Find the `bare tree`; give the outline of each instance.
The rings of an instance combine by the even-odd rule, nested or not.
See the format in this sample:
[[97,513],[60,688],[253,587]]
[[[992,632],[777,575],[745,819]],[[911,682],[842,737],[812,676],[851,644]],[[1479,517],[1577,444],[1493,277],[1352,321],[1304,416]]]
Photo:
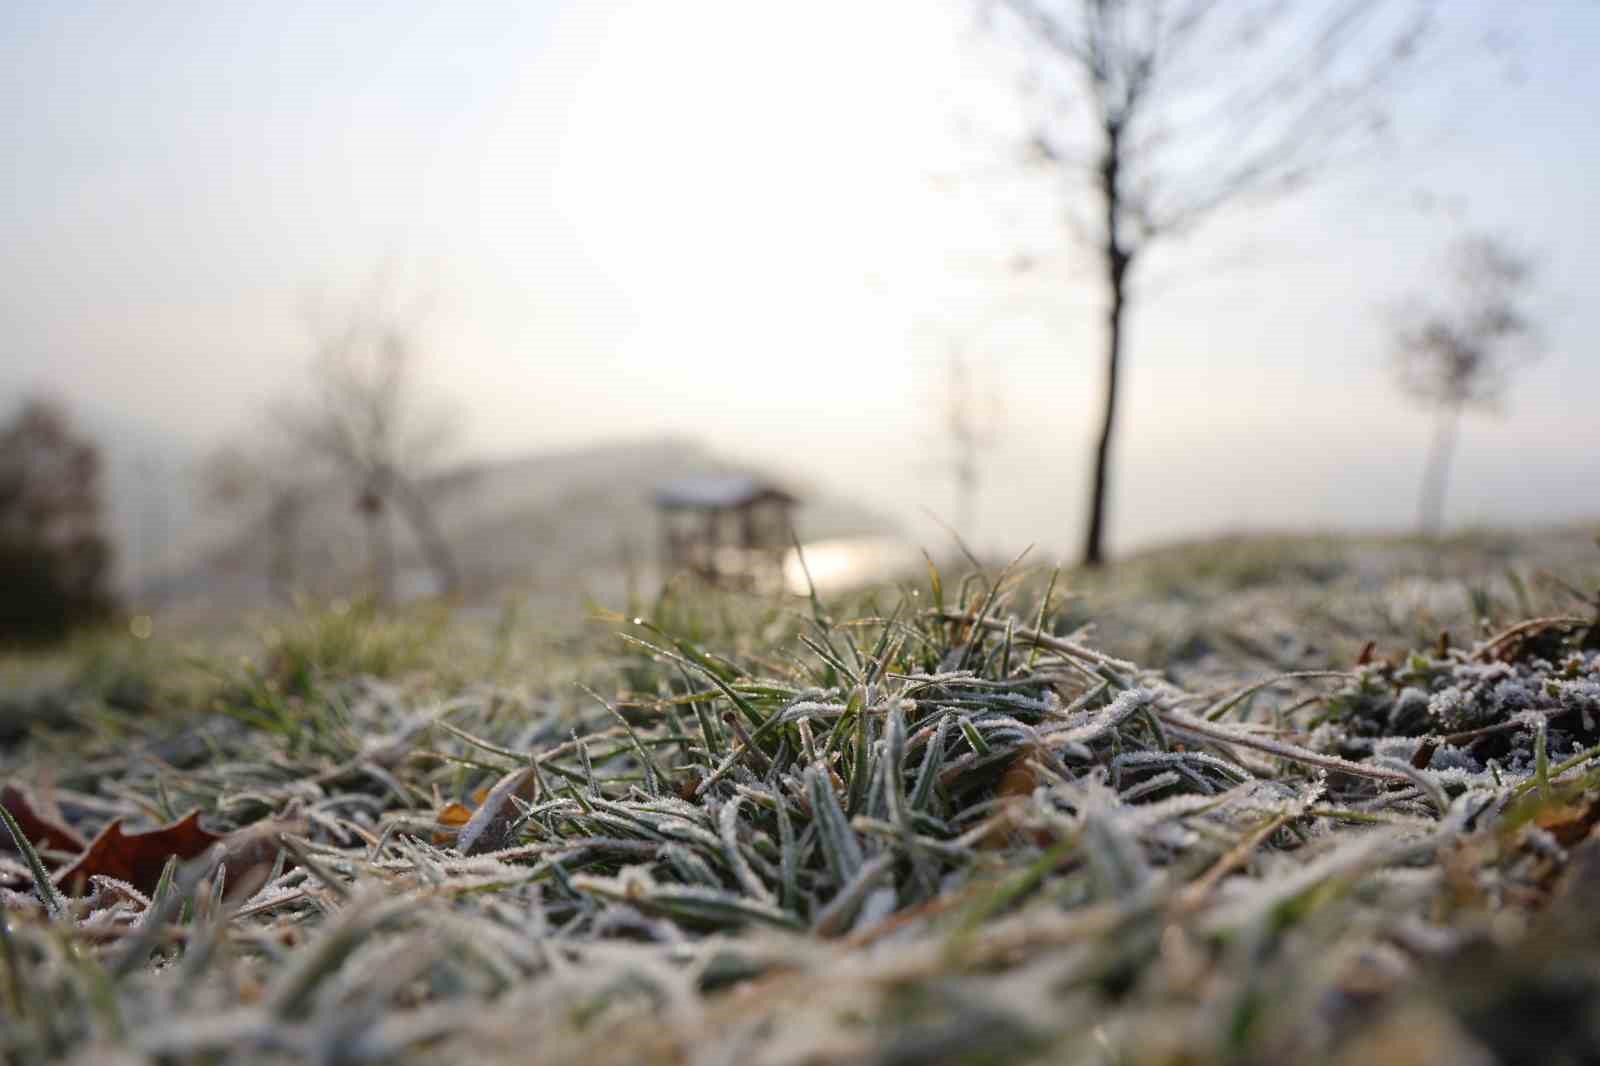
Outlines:
[[298,582],[302,518],[313,500],[331,487],[346,491],[365,531],[369,589],[376,598],[388,599],[393,591],[397,563],[393,528],[396,515],[410,526],[441,592],[448,593],[459,587],[459,571],[453,550],[442,532],[420,482],[448,444],[456,425],[448,408],[427,393],[419,377],[419,315],[392,309],[381,274],[361,299],[309,318],[314,345],[306,389],[278,404],[252,442],[231,442],[209,457],[201,472],[204,496],[219,507],[250,512],[250,522],[264,526],[271,541],[269,575],[276,593],[288,596]]
[[1382,124],[1377,107],[1383,92],[1418,52],[1430,5],[1423,0],[991,0],[1000,22],[1020,39],[1032,58],[1033,79],[1048,105],[1036,127],[1033,146],[1038,158],[1055,166],[1092,209],[1070,217],[1071,227],[1094,247],[1106,296],[1104,392],[1083,561],[1091,567],[1103,562],[1109,471],[1134,271],[1155,243],[1191,233],[1226,209],[1288,195]]
[[1437,424],[1421,484],[1419,518],[1423,536],[1437,536],[1441,528],[1448,473],[1458,436],[1460,417],[1466,410],[1498,410],[1514,372],[1538,355],[1536,335],[1525,309],[1526,292],[1533,275],[1531,259],[1494,236],[1478,235],[1462,239],[1450,252],[1445,299],[1416,299],[1396,314],[1392,363],[1400,387],[1418,402],[1436,411]]
[[449,593],[459,586],[459,568],[418,481],[453,435],[455,424],[448,410],[425,395],[418,378],[419,341],[415,317],[390,310],[379,287],[374,294],[332,319],[315,322],[316,348],[311,368],[311,391],[305,401],[283,405],[277,416],[292,446],[307,462],[324,466],[351,489],[354,505],[366,525],[373,593],[384,599],[392,592],[395,568],[391,512],[397,512],[411,527],[441,591]]

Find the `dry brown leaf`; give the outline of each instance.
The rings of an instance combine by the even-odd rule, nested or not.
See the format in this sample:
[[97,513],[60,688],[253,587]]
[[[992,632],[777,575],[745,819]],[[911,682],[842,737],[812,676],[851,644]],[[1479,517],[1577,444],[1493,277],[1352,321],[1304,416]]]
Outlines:
[[[1023,752],[1012,760],[1003,774],[997,788],[997,795],[1005,800],[1011,823],[1015,826],[1022,807],[1032,795],[1039,783],[1039,776],[1031,752]],[[988,848],[1004,846],[1009,834],[1003,830],[988,834],[981,846]],[[1055,841],[1053,835],[1041,829],[1036,829],[1029,835],[1038,846],[1047,847]]]
[[507,773],[489,792],[483,803],[459,832],[456,845],[462,854],[469,855],[498,850],[511,844],[512,826],[521,813],[513,798],[531,802],[536,798],[538,780],[532,765]]
[[[281,838],[283,833],[305,833],[307,826],[305,819],[289,817],[262,822],[235,830],[224,838],[224,854],[221,861],[228,868],[224,899],[230,901],[249,898],[265,884],[283,848]],[[285,868],[292,867],[295,863],[288,861]]]
[[[436,815],[436,823],[441,829],[433,834],[432,840],[435,845],[445,845],[455,839],[457,831],[469,822],[474,810],[459,802],[452,801],[441,808]],[[487,791],[479,789],[474,795],[487,797]]]
[[169,858],[176,855],[181,862],[197,857],[224,838],[200,827],[200,812],[196,810],[170,824],[140,833],[124,833],[120,817],[107,825],[77,860],[54,875],[55,884],[70,896],[81,895],[91,876],[100,875],[125,881],[147,895],[153,891]]
[[[9,784],[0,789],[0,802],[17,822],[30,843],[48,849],[77,853],[82,852],[87,845],[82,836],[58,820],[39,810],[40,805],[33,802],[23,791]],[[16,851],[9,834],[0,834],[0,850]]]
[[1547,831],[1564,847],[1571,847],[1586,838],[1593,827],[1600,822],[1600,801],[1586,801],[1578,804],[1564,804],[1545,807],[1538,812],[1534,820],[1539,827]]

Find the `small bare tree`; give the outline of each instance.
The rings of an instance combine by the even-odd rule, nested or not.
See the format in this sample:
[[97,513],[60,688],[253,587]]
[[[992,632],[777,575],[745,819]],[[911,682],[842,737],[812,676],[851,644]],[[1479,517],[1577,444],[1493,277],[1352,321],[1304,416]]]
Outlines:
[[993,326],[1011,309],[1009,303],[997,303],[974,321],[956,326],[941,325],[934,330],[946,352],[943,373],[937,380],[938,395],[931,398],[937,418],[937,457],[925,464],[948,478],[953,491],[952,532],[975,551],[978,547],[979,506],[984,454],[995,446],[1002,417],[1001,397],[989,372],[993,347],[985,340]]
[[1109,470],[1134,271],[1156,243],[1190,234],[1226,209],[1288,195],[1381,123],[1379,96],[1418,51],[1430,5],[1421,0],[989,0],[998,22],[1020,39],[1032,57],[1032,79],[1046,100],[1032,143],[1037,155],[1067,177],[1086,216],[1069,216],[1073,229],[1095,249],[1106,295],[1105,378],[1083,562],[1092,567],[1103,561]]
[[291,445],[307,462],[324,467],[351,488],[354,505],[366,525],[373,593],[385,599],[392,593],[395,563],[390,513],[395,510],[410,525],[443,593],[459,587],[459,568],[418,480],[451,438],[456,425],[448,410],[425,395],[418,380],[419,346],[414,318],[388,310],[380,290],[331,321],[315,322],[316,347],[311,369],[311,390],[306,400],[281,406],[277,415]]
[[329,314],[312,314],[313,356],[309,366],[309,388],[274,408],[270,422],[254,442],[227,444],[209,458],[201,472],[204,495],[218,506],[251,512],[250,521],[264,525],[271,539],[270,579],[276,593],[291,594],[297,581],[301,519],[313,499],[331,485],[346,489],[366,531],[369,591],[380,600],[392,595],[396,566],[392,521],[396,512],[412,529],[441,593],[459,588],[458,562],[419,483],[448,443],[456,426],[448,408],[426,393],[419,379],[420,342],[417,315],[392,311],[380,275],[364,297]]
[[1408,395],[1436,412],[1437,422],[1421,485],[1419,515],[1421,533],[1431,537],[1440,533],[1449,470],[1458,437],[1461,414],[1469,410],[1498,410],[1515,371],[1539,355],[1535,332],[1524,306],[1533,272],[1530,258],[1496,237],[1479,235],[1462,239],[1450,252],[1444,298],[1414,299],[1395,315],[1392,363],[1398,383]]

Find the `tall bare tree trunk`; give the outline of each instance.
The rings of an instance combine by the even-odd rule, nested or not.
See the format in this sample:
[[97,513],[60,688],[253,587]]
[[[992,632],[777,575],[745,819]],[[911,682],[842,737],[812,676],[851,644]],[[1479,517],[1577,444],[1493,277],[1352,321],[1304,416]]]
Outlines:
[[1460,408],[1448,407],[1441,410],[1422,481],[1420,506],[1420,531],[1425,538],[1437,538],[1442,531],[1444,505],[1449,470],[1458,434]]
[[1093,569],[1103,564],[1109,472],[1109,457],[1114,434],[1126,300],[1127,273],[1133,259],[1133,252],[1124,243],[1120,227],[1121,201],[1120,169],[1121,127],[1109,121],[1106,128],[1106,146],[1100,169],[1101,193],[1105,215],[1104,259],[1108,292],[1104,409],[1100,434],[1096,451],[1088,528],[1082,564]]
[[1086,567],[1098,567],[1104,562],[1103,545],[1108,488],[1109,456],[1114,432],[1120,365],[1125,300],[1121,275],[1113,275],[1107,324],[1107,356],[1104,391],[1104,409],[1101,429],[1096,450],[1090,512],[1083,562]]

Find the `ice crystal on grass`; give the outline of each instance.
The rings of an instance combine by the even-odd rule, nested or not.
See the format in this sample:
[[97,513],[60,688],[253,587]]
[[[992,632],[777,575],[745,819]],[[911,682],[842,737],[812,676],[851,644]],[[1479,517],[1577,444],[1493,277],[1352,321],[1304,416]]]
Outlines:
[[1362,668],[1350,683],[1327,700],[1328,712],[1313,741],[1323,751],[1383,751],[1390,738],[1424,738],[1429,766],[1467,771],[1483,770],[1491,759],[1520,773],[1531,768],[1536,737],[1544,731],[1551,746],[1584,748],[1600,741],[1600,656],[1583,646],[1587,630],[1571,625],[1530,631],[1538,640],[1490,640],[1472,648],[1412,654],[1397,663],[1377,663]]

